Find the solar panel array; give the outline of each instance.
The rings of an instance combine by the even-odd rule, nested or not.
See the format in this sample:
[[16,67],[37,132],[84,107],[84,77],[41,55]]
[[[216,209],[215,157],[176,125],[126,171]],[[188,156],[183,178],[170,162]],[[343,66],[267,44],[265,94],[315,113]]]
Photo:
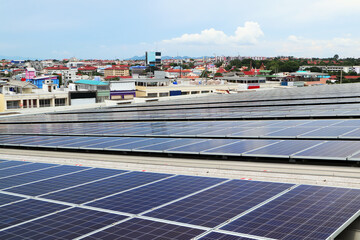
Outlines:
[[326,239],[336,236],[347,225],[360,215],[360,189],[354,189],[255,181],[142,172],[40,163],[34,163],[22,161],[5,161],[0,161],[1,174],[0,189],[0,239],[164,239],[232,239],[241,240],[272,239]]

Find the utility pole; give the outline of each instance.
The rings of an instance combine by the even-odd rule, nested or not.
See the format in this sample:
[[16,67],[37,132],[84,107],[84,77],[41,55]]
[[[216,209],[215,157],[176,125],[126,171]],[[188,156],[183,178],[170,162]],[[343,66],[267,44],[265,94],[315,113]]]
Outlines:
[[340,83],[341,85],[342,83],[342,70],[341,70]]

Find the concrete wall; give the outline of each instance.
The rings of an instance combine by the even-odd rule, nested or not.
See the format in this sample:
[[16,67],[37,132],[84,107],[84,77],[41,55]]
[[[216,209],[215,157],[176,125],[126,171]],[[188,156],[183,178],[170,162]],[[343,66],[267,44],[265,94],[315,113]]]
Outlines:
[[5,110],[5,99],[3,94],[0,94],[0,112],[4,112]]

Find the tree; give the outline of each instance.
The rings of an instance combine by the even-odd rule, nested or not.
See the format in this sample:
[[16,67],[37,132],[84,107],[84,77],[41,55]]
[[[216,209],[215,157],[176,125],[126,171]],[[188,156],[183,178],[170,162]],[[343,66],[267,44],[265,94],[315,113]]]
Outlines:
[[223,61],[219,61],[221,62],[216,62],[215,65],[218,69],[221,65],[222,67]]
[[299,63],[295,61],[287,61],[281,66],[280,67],[280,71],[285,72],[294,72],[298,70],[299,68]]
[[312,67],[304,69],[307,70],[311,72],[323,72],[321,71],[323,70],[318,67]]
[[215,73],[214,77],[223,77],[222,73]]
[[209,71],[205,71],[205,70],[201,73],[200,77],[203,78],[208,77],[210,72]]
[[338,53],[337,55],[336,53],[333,58],[334,60],[338,61],[339,57]]

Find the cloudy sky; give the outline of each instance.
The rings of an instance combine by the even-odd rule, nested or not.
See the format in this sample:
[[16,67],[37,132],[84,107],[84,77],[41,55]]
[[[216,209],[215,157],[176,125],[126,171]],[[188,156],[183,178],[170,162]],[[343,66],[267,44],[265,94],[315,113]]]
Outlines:
[[145,51],[157,50],[168,56],[212,56],[216,55],[245,56],[269,56],[290,55],[298,57],[331,57],[338,53],[342,57],[360,57],[360,33],[358,25],[360,21],[360,0],[258,0],[254,1],[232,0],[183,0],[179,1],[165,0],[85,0],[0,0],[1,19],[0,26],[0,56],[17,56],[36,59],[56,58],[60,59],[72,57],[82,58],[123,59],[137,55],[142,56]]

